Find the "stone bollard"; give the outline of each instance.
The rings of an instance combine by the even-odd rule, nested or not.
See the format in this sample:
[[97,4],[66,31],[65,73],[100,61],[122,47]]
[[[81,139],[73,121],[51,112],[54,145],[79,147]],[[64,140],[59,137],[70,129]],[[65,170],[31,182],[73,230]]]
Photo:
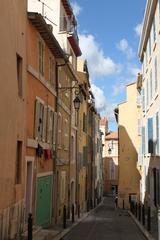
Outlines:
[[78,204],[78,218],[80,218],[80,204]]
[[123,202],[123,211],[125,208],[124,199]]
[[28,218],[28,240],[32,240],[33,232],[33,226],[32,215],[33,214],[29,213]]
[[142,208],[142,223],[144,227],[145,225],[145,208],[143,203]]
[[158,240],[160,240],[160,209],[158,209]]
[[151,212],[150,207],[148,207],[147,218],[147,230],[150,231],[151,229]]
[[74,204],[72,204],[72,222],[73,224],[75,220],[74,215]]
[[137,203],[136,201],[135,208],[135,216],[137,219]]
[[66,206],[64,204],[63,211],[63,227],[65,230],[66,226]]
[[139,214],[138,219],[141,223],[141,204],[139,202],[138,209],[139,210],[138,212]]

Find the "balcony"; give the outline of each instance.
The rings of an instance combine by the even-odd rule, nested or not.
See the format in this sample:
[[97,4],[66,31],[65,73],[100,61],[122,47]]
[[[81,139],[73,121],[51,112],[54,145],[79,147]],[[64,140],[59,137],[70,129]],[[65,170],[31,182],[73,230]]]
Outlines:
[[78,35],[76,30],[72,31],[74,32],[68,32],[68,40],[76,56],[77,57],[81,56],[82,53],[81,52],[79,45],[79,40]]

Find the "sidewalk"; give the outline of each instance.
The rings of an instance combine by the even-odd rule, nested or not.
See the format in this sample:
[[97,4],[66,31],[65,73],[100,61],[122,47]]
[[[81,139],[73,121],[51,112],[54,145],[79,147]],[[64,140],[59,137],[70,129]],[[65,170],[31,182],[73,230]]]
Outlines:
[[[73,228],[85,219],[91,212],[95,211],[96,208],[102,204],[103,200],[102,201],[102,202],[94,208],[90,210],[91,211],[85,213],[81,213],[81,215],[79,219],[76,214],[75,217],[75,221],[73,224],[72,222],[69,218],[66,223],[66,228],[64,229],[62,225],[56,225],[51,228],[45,229],[40,228],[37,230],[33,231],[33,240],[61,240],[67,233],[71,231],[72,227]],[[26,232],[21,239],[22,240],[27,240],[27,232]]]
[[157,215],[156,215],[152,217],[151,218],[151,230],[149,233],[146,228],[146,223],[144,227],[142,224],[142,222],[139,222],[137,218],[133,215],[134,214],[130,212],[132,211],[128,211],[130,215],[140,229],[143,233],[146,238],[146,239],[151,240],[158,240],[158,224]]

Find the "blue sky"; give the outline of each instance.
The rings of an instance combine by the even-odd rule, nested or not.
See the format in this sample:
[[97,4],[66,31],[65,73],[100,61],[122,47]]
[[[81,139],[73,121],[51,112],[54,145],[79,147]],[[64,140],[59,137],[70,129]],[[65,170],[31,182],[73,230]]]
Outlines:
[[90,72],[90,78],[92,85],[92,89],[96,99],[96,105],[101,114],[108,117],[110,122],[109,126],[111,130],[115,130],[116,128],[113,112],[114,107],[119,103],[124,101],[126,97],[125,92],[125,85],[136,80],[136,75],[140,69],[140,63],[137,55],[139,40],[139,36],[145,8],[146,0],[114,0],[110,1],[106,0],[93,1],[89,0],[73,0],[71,2],[78,21],[78,28],[80,43],[83,55],[82,58],[87,58]]

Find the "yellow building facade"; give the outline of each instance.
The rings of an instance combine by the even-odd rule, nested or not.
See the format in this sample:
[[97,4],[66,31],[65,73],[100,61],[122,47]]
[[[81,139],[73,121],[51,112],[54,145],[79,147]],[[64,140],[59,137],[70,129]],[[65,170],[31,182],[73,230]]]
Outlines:
[[79,124],[78,145],[79,161],[78,172],[78,178],[79,186],[78,190],[79,192],[79,203],[81,212],[86,210],[87,204],[87,192],[86,194],[87,188],[86,189],[87,183],[87,165],[88,159],[87,154],[88,150],[87,141],[87,131],[88,127],[87,114],[87,108],[89,96],[89,87],[90,87],[88,70],[86,61],[82,60],[78,60],[77,65],[77,71],[79,82],[80,90],[81,94],[80,99],[81,97],[81,103],[79,113]]
[[118,126],[119,148],[119,168],[118,191],[118,203],[119,207],[129,208],[129,204],[131,200],[135,201],[139,199],[140,178],[140,174],[137,168],[138,154],[140,142],[140,133],[138,130],[139,125],[138,120],[140,112],[140,108],[137,99],[137,83],[135,82],[130,84],[126,88],[127,94],[127,98],[126,102],[119,104],[118,108],[115,112],[118,120]]

